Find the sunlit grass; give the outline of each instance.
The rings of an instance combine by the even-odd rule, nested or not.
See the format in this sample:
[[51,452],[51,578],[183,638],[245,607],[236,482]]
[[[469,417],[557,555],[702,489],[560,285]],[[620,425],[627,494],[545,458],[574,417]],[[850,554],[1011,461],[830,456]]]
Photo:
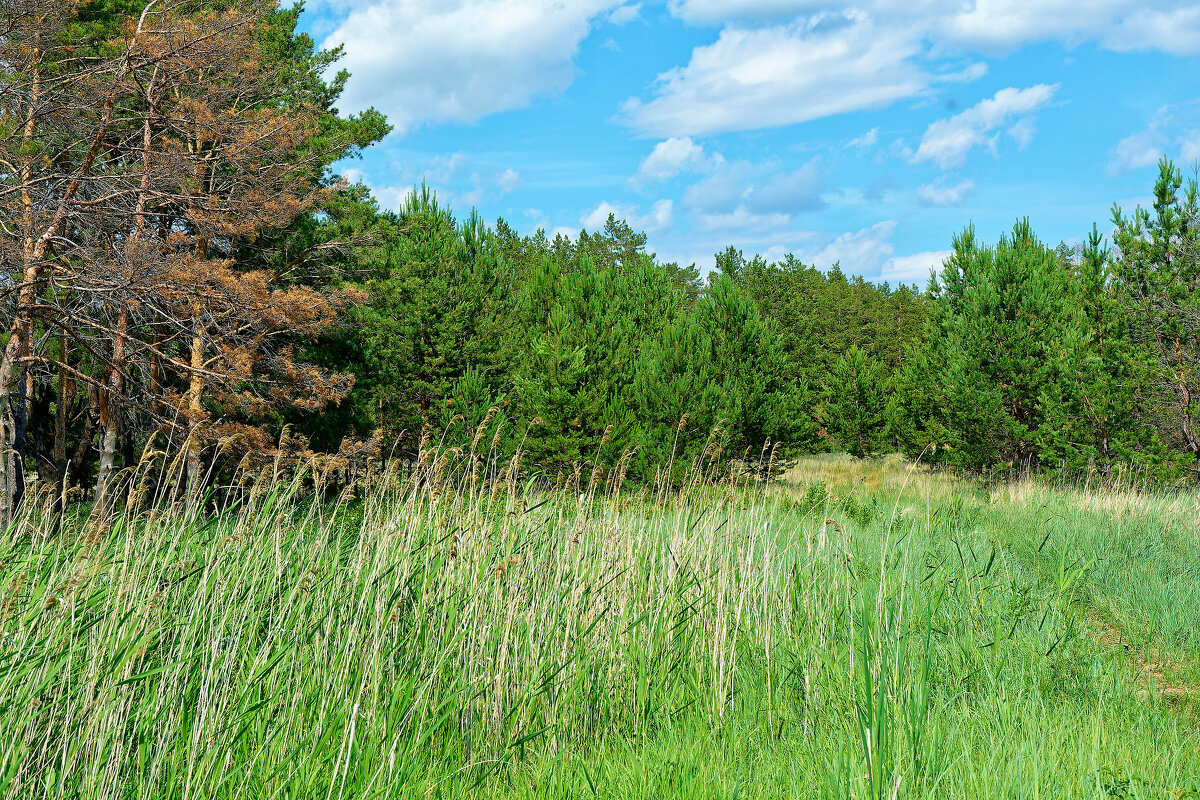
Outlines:
[[[434,460],[413,480],[378,481],[363,501],[322,504],[300,498],[302,482],[274,484],[220,516],[169,508],[68,528],[55,537],[31,516],[0,544],[0,796],[11,797],[876,797],[1181,797],[1200,790],[1200,747],[1190,698],[1143,691],[1146,647],[1170,658],[1163,679],[1184,681],[1196,655],[1195,534],[1172,523],[1187,516],[1190,497],[1105,499],[1103,495],[1029,487],[989,490],[892,459],[869,462],[824,457],[799,463],[772,489],[699,485],[669,496],[573,486],[556,493]],[[1096,634],[1096,613],[1136,641],[1130,648]]]

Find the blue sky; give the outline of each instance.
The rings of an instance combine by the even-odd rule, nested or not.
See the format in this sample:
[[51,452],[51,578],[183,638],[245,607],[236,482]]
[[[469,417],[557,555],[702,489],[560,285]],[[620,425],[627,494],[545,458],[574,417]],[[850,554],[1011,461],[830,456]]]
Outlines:
[[425,179],[461,217],[474,207],[489,221],[502,217],[521,233],[596,230],[611,210],[646,232],[658,258],[710,268],[714,253],[728,245],[776,259],[789,252],[823,269],[839,261],[844,271],[874,279],[923,283],[962,227],[973,223],[983,240],[992,241],[1024,215],[1048,243],[1081,239],[1095,222],[1108,231],[1111,205],[1147,201],[1161,153],[1190,169],[1200,158],[1200,2],[1021,0],[865,0],[856,7],[806,0],[309,0],[301,24],[320,44],[345,46],[343,65],[353,73],[341,110],[376,106],[396,125],[390,137],[341,171],[370,185],[383,206],[396,208],[413,185]]

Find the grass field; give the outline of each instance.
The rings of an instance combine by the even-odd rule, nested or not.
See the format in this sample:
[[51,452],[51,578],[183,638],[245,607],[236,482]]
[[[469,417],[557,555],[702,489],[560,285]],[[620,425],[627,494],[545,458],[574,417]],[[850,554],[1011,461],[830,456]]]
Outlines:
[[1200,798],[1200,501],[1196,495],[1151,495],[1047,488],[1030,482],[989,486],[930,473],[893,457],[869,462],[827,456],[800,462],[774,486],[693,487],[670,497],[567,491],[546,495],[529,484],[425,481],[372,490],[366,500],[321,505],[294,500],[294,487],[278,485],[218,517],[168,509],[68,528],[54,537],[31,517],[0,543],[0,797],[25,798],[568,798]]

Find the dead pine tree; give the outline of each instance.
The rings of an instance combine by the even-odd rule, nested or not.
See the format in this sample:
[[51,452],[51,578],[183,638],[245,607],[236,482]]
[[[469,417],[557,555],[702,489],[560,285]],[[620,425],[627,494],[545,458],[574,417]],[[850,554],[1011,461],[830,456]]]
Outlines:
[[23,495],[24,432],[29,422],[31,367],[45,387],[57,378],[54,423],[38,419],[39,429],[55,426],[48,474],[61,483],[76,459],[67,457],[68,404],[87,397],[76,454],[90,450],[93,431],[99,434],[95,495],[102,508],[111,501],[121,445],[135,435],[187,450],[185,482],[198,487],[204,472],[200,454],[223,438],[269,458],[274,443],[257,421],[265,411],[285,405],[318,410],[348,392],[350,380],[297,362],[295,345],[318,335],[353,297],[240,261],[247,245],[286,228],[297,216],[313,212],[337,187],[326,180],[324,169],[356,143],[320,128],[320,99],[296,91],[295,65],[271,59],[263,41],[276,7],[270,0],[244,0],[223,4],[153,0],[104,51],[69,39],[76,3],[59,0],[0,0],[0,161],[5,162],[0,193],[0,254],[13,278],[3,294],[10,336],[0,361],[0,452],[0,516],[10,520]]

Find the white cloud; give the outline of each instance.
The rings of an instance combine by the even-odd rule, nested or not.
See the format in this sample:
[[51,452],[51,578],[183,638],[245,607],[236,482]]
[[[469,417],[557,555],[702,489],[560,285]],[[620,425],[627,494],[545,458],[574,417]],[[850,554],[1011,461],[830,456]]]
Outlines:
[[893,257],[886,264],[880,275],[880,280],[896,283],[916,283],[919,287],[924,288],[932,270],[940,270],[943,261],[951,255],[951,250],[921,252],[906,256]]
[[[850,8],[833,0],[668,0],[668,11],[688,23],[722,26],[717,41],[694,49],[687,64],[660,74],[651,98],[632,98],[622,107],[626,122],[643,134],[661,136],[698,135],[787,125],[856,110],[885,106],[897,100],[920,95],[936,83],[975,81],[988,71],[985,63],[947,64],[946,54],[1005,53],[1031,42],[1056,41],[1069,47],[1089,42],[1114,51],[1154,50],[1177,54],[1200,54],[1200,5],[1194,0],[1096,0],[1082,5],[1076,0],[861,0]],[[1009,132],[1018,145],[1028,144],[1034,132],[1032,120],[1018,120]]]
[[1077,3],[1063,2],[1059,0],[1040,0],[1035,4],[1023,3],[1018,0],[978,0],[964,6],[960,12],[946,16],[942,21],[942,27],[950,40],[989,50],[1004,50],[1022,42],[1047,38],[1079,38],[1085,28],[1090,27],[1088,18],[1114,24],[1112,16],[1115,6],[1133,4],[1100,0],[1085,10]]
[[649,215],[640,219],[640,225],[646,232],[655,232],[667,229],[672,225],[674,220],[673,215],[674,201],[670,199],[662,199],[655,202]]
[[680,263],[696,263],[702,273],[713,268],[714,260],[711,254],[725,249],[731,243],[748,257],[758,253],[769,261],[783,261],[790,253],[805,264],[827,271],[836,262],[847,276],[860,275],[869,280],[911,284],[924,288],[931,268],[937,269],[950,251],[933,251],[897,256],[891,238],[899,226],[895,220],[886,220],[862,229],[834,236],[787,227],[787,220],[781,218],[771,219],[738,211],[728,215],[714,215],[711,221],[721,227],[705,228],[697,235],[688,235],[684,240],[673,236],[655,243],[660,257]]
[[734,20],[763,20],[787,18],[803,13],[810,13],[824,8],[828,4],[811,0],[669,0],[668,7],[670,13],[688,22],[703,24],[719,23]]
[[[669,12],[689,22],[724,26],[715,42],[695,48],[687,64],[662,73],[649,99],[632,98],[623,107],[623,116],[638,131],[663,138],[785,125],[859,109],[880,107],[927,90],[935,82],[976,80],[987,69],[983,63],[969,63],[956,72],[945,72],[944,53],[959,50],[1009,50],[1029,41],[1095,42],[1113,50],[1159,50],[1182,54],[1200,54],[1200,8],[1194,0],[1097,0],[1082,8],[1073,0],[862,0],[851,10],[832,0],[669,0]],[[343,111],[356,111],[373,104],[387,114],[400,133],[425,123],[472,122],[499,111],[525,107],[537,97],[564,91],[575,75],[574,59],[586,35],[599,23],[627,24],[640,18],[644,3],[620,0],[312,0],[322,12],[312,24],[325,32],[330,16],[337,21],[322,41],[325,47],[345,45],[343,65],[353,74],[342,100]]]
[[[1082,9],[1076,0],[863,0],[851,11],[831,0],[669,0],[669,11],[689,22],[724,25],[717,41],[695,49],[688,64],[662,74],[652,99],[626,103],[625,115],[637,130],[660,137],[758,128],[793,123],[858,109],[881,106],[917,94],[936,81],[977,79],[985,65],[973,64],[955,74],[931,75],[917,63],[950,49],[1009,50],[1029,41],[1095,42],[1112,50],[1159,50],[1179,54],[1200,54],[1200,9],[1194,0],[1097,0]],[[536,97],[560,92],[572,82],[579,45],[597,23],[627,24],[640,18],[643,3],[606,0],[314,0],[326,13],[313,23],[324,32],[330,15],[338,21],[324,38],[323,47],[346,45],[343,65],[353,74],[342,100],[343,110],[356,111],[373,104],[386,113],[400,133],[424,123],[473,122],[495,112],[527,106]]]
[[897,227],[897,221],[886,220],[858,231],[841,234],[820,248],[797,253],[804,261],[822,269],[827,269],[837,262],[845,274],[863,276],[873,280],[910,283],[915,282],[923,288],[931,268],[938,268],[950,251],[931,251],[896,257],[891,239]]
[[342,100],[343,110],[356,111],[373,104],[385,113],[401,133],[421,123],[454,121],[473,122],[491,113],[526,106],[536,96],[563,91],[574,76],[573,58],[595,19],[623,5],[619,0],[473,0],[372,0],[348,4],[348,15],[325,39],[323,47],[345,44],[344,66],[353,74]]
[[1019,149],[1025,149],[1031,144],[1036,132],[1036,123],[1033,117],[1024,117],[1013,123],[1007,130],[1008,135],[1017,143]]
[[473,180],[475,184],[473,188],[457,195],[452,195],[447,198],[447,203],[452,206],[475,208],[483,202],[485,195],[485,189],[478,183],[478,176],[473,176]]
[[1168,9],[1142,8],[1130,14],[1122,22],[1105,40],[1105,45],[1115,50],[1159,50],[1178,55],[1193,55],[1200,51],[1200,8],[1189,2],[1178,8]]
[[713,215],[712,222],[723,227],[697,226],[686,232],[673,231],[652,238],[652,248],[662,261],[674,261],[681,264],[695,263],[703,274],[715,267],[714,253],[723,252],[731,244],[749,257],[757,253],[770,260],[783,260],[787,254],[794,253],[798,257],[820,247],[820,243],[829,240],[827,235],[788,227],[781,218],[763,220],[758,216],[742,212],[736,212],[727,216]]
[[985,76],[988,72],[988,65],[984,62],[974,62],[959,70],[943,73],[939,73],[938,77],[940,81],[950,83],[971,83]]
[[637,208],[620,204],[614,204],[604,200],[592,210],[581,216],[580,221],[583,228],[593,232],[602,230],[610,214],[625,221],[634,229],[648,233],[653,233],[669,229],[674,224],[674,201],[670,199],[661,199],[654,203],[649,213],[642,215]]
[[814,160],[795,170],[774,175],[763,181],[747,187],[742,194],[743,202],[752,209],[765,211],[778,210],[790,212],[815,210],[821,208],[824,204],[821,198],[823,179],[818,163]]
[[642,5],[639,1],[638,3],[627,3],[616,8],[609,13],[608,20],[613,24],[618,26],[628,24],[640,18]]
[[410,162],[404,165],[402,173],[402,179],[409,183],[425,182],[437,185],[446,185],[455,180],[466,166],[468,160],[466,154],[461,151],[447,154],[435,156],[429,159],[428,163],[418,166]]
[[909,60],[920,52],[921,42],[906,29],[878,26],[866,19],[847,14],[833,29],[813,29],[804,21],[758,29],[725,27],[714,44],[695,48],[688,64],[658,75],[654,98],[644,102],[634,97],[623,105],[623,115],[629,124],[646,135],[685,136],[754,129],[797,123],[850,111],[883,106],[918,93],[932,80]]
[[1180,159],[1184,166],[1191,166],[1200,161],[1200,130],[1193,130],[1181,138],[1180,142],[1181,146]]
[[1024,89],[1008,88],[998,91],[995,95],[952,117],[934,122],[928,127],[917,150],[911,158],[915,161],[933,161],[944,169],[963,164],[969,151],[977,146],[986,145],[995,147],[999,129],[1008,128],[1009,135],[1021,146],[1027,145],[1032,137],[1032,122],[1028,116],[1051,101],[1059,85],[1040,84]]
[[1191,2],[1175,0],[1095,0],[1083,6],[1075,0],[1039,0],[1036,4],[1020,0],[976,0],[961,11],[943,18],[941,26],[950,41],[982,49],[1008,51],[1026,42],[1056,40],[1072,44],[1084,41],[1096,41],[1104,48],[1118,51],[1141,50],[1158,50],[1177,54],[1200,53],[1200,10]]
[[897,225],[895,220],[886,220],[856,232],[842,234],[804,260],[824,270],[838,262],[842,271],[849,275],[877,275],[890,261],[895,251],[890,239]]
[[874,147],[878,140],[879,127],[875,127],[868,131],[864,134],[849,141],[846,145],[847,148],[854,148],[865,149]]
[[618,206],[603,200],[597,207],[581,216],[580,221],[584,229],[595,231],[603,229],[608,217],[613,215],[620,219],[628,221],[629,211],[628,207]]
[[1142,168],[1155,164],[1163,153],[1162,138],[1159,132],[1153,128],[1133,134],[1120,140],[1113,151],[1109,166],[1110,175],[1124,171]]
[[917,190],[917,195],[920,200],[927,205],[943,207],[952,207],[961,205],[975,190],[975,185],[973,181],[968,179],[951,186],[946,185],[940,180],[933,183],[920,186]]
[[[1109,50],[1159,50],[1176,54],[1200,53],[1200,10],[1192,0],[1092,0],[1084,5],[1074,0],[907,0],[862,0],[854,5],[859,11],[889,24],[918,23],[932,42],[1001,53],[1033,41],[1061,41],[1070,45],[1092,40]],[[844,4],[829,0],[669,0],[669,12],[686,21],[698,24],[721,24],[743,22],[774,22],[799,16],[826,17],[845,8]]]
[[348,167],[341,170],[342,177],[351,182],[358,182],[368,187],[381,208],[394,211],[398,211],[407,197],[412,193],[412,186],[379,186],[374,184],[363,170],[355,167]]
[[1140,169],[1154,165],[1165,155],[1170,157],[1181,166],[1189,167],[1200,161],[1200,129],[1198,119],[1200,112],[1200,100],[1177,104],[1170,104],[1159,107],[1145,128],[1121,139],[1110,151],[1108,170],[1110,176],[1129,170]]
[[508,167],[497,179],[497,186],[501,195],[509,194],[518,184],[520,180],[520,175],[518,171]]
[[705,171],[718,167],[724,163],[723,157],[719,154],[706,155],[703,147],[693,141],[691,137],[673,137],[660,142],[642,162],[637,177],[653,180],[667,180],[684,172]]

